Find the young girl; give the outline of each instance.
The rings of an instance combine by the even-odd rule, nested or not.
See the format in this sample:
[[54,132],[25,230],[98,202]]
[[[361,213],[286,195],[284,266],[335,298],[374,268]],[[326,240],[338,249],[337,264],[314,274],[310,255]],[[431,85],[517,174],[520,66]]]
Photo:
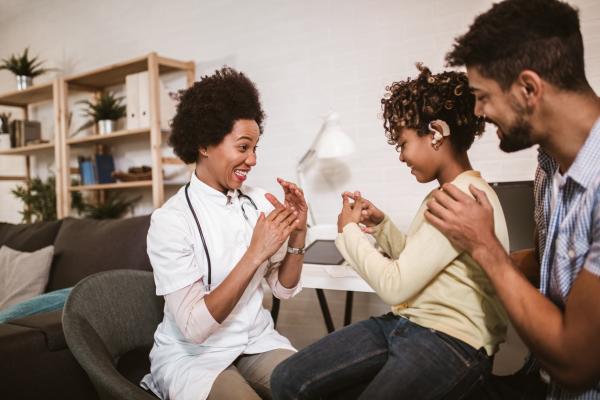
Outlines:
[[[467,254],[452,246],[449,240],[425,220],[424,215],[431,194],[425,198],[407,233],[401,232],[384,213],[357,192],[344,192],[342,210],[338,218],[338,235],[336,245],[347,261],[391,308],[391,313],[354,324],[331,334],[302,350],[278,366],[272,375],[272,388],[275,399],[341,398],[358,397],[362,399],[439,399],[461,398],[478,385],[491,370],[491,358],[505,338],[506,316],[485,273]],[[418,63],[419,77],[393,84],[382,101],[384,126],[388,140],[400,152],[400,158],[419,182],[438,181],[439,185],[450,182],[468,194],[470,183],[484,191],[494,206],[495,231],[503,244],[508,249],[508,234],[502,210],[494,191],[471,166],[467,154],[475,136],[483,133],[484,121],[473,114],[475,98],[470,92],[466,75],[458,72],[446,72],[434,75]],[[386,256],[382,255],[368,240],[363,232],[373,235]]]

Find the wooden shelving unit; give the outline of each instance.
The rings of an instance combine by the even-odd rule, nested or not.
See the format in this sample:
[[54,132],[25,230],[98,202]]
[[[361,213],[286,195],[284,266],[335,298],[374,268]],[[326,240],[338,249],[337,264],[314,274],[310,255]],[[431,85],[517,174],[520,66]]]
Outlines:
[[0,150],[0,155],[13,155],[30,156],[41,151],[52,149],[55,147],[54,143],[44,143],[42,144],[38,144],[30,145],[14,148],[4,150]]
[[[31,180],[31,157],[53,149],[56,168],[57,214],[59,218],[70,215],[70,207],[71,191],[94,191],[101,194],[106,190],[116,190],[138,188],[151,188],[154,208],[160,207],[164,201],[163,160],[161,149],[164,130],[161,130],[159,90],[159,75],[179,71],[186,74],[187,85],[191,86],[195,79],[195,64],[191,61],[181,61],[161,56],[153,52],[146,55],[86,72],[54,80],[53,82],[37,85],[22,91],[13,91],[0,94],[0,105],[23,109],[24,116],[27,120],[29,105],[49,101],[53,101],[54,127],[54,139],[52,143],[38,144],[4,150],[0,150],[0,156],[23,156],[26,164],[26,176],[0,175],[0,180]],[[68,101],[70,93],[83,91],[98,95],[109,87],[125,84],[126,75],[148,71],[149,87],[150,125],[144,128],[120,130],[107,135],[95,135],[70,138],[68,123],[69,118]],[[71,170],[70,166],[71,148],[108,144],[115,145],[128,140],[134,140],[147,143],[148,151],[151,156],[152,180],[106,184],[70,186]],[[173,163],[171,159],[164,163]]]
[[121,182],[105,184],[84,185],[74,186],[69,187],[69,191],[87,191],[103,190],[126,189],[131,188],[150,187],[154,184],[152,180],[142,180],[144,181]]
[[[151,53],[147,55],[75,75],[67,77],[60,81],[60,131],[61,140],[64,145],[60,157],[63,174],[62,197],[60,216],[67,216],[70,212],[70,192],[77,191],[95,191],[101,193],[106,190],[128,189],[135,188],[151,188],[153,205],[156,209],[164,203],[163,159],[161,152],[163,130],[161,130],[159,93],[160,86],[159,75],[179,71],[185,73],[188,87],[193,84],[195,77],[195,64],[190,61],[181,61],[163,57],[155,53]],[[89,92],[98,95],[108,87],[125,84],[126,75],[148,71],[149,86],[150,126],[146,128],[122,130],[105,135],[95,135],[78,138],[69,138],[67,122],[69,113],[68,106],[68,99],[71,92]],[[70,170],[71,148],[110,143],[116,145],[123,140],[137,140],[148,143],[148,150],[151,156],[152,179],[147,181],[121,182],[105,184],[70,186]]]
[[36,104],[47,102],[52,102],[53,106],[54,122],[54,137],[52,143],[34,144],[16,148],[0,150],[0,156],[17,156],[24,157],[26,172],[25,176],[14,176],[0,175],[0,180],[5,181],[16,181],[23,180],[27,181],[31,179],[31,158],[43,152],[54,151],[55,170],[56,178],[57,212],[61,216],[62,195],[63,195],[62,179],[63,173],[61,169],[62,165],[61,158],[62,147],[61,145],[60,112],[59,108],[61,100],[60,95],[60,80],[57,79],[52,82],[36,85],[21,91],[16,90],[0,94],[0,105],[5,106],[18,108],[22,110],[24,119],[28,119],[30,106]]
[[33,86],[24,90],[17,90],[1,94],[0,95],[0,104],[5,106],[20,107],[24,108],[31,104],[33,104],[51,100],[54,98],[54,83],[47,83]]
[[128,137],[133,137],[145,135],[150,135],[150,128],[141,128],[139,129],[127,129],[116,131],[110,134],[104,135],[95,135],[87,136],[79,138],[68,139],[66,143],[71,146],[83,145],[87,145],[93,143],[104,143],[116,141]]

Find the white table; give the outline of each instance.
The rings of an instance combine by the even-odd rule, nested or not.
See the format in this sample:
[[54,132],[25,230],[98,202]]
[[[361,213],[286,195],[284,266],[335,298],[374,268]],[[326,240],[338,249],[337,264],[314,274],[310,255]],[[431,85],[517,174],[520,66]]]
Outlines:
[[[362,292],[374,292],[372,288],[349,266],[341,265],[304,264],[301,278],[303,288],[315,288],[325,324],[329,333],[333,332],[335,329],[323,289],[346,291],[346,297],[344,317],[344,326],[351,324],[353,301],[353,292],[357,291]],[[276,322],[279,309],[279,300],[273,297],[273,304],[271,312],[274,319]]]
[[308,288],[337,290],[367,292],[375,292],[351,267],[343,265],[332,265],[304,264],[301,278],[303,287]]

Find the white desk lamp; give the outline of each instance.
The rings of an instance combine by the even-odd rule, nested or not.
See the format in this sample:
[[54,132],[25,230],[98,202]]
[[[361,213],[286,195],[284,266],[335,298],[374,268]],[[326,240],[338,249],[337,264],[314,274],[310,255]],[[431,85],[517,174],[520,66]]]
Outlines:
[[[305,197],[308,199],[307,191],[303,184],[303,174],[307,167],[316,159],[331,159],[343,157],[352,154],[355,150],[355,146],[353,140],[341,129],[339,121],[339,116],[335,111],[326,116],[322,125],[312,144],[299,161],[296,168],[298,185],[304,189]],[[313,233],[309,239],[310,242],[315,237],[333,239],[338,231],[333,225],[333,232],[328,232],[332,230],[332,225],[323,225],[318,228],[311,208],[309,203],[309,209],[308,222],[310,227],[309,231]]]
[[[303,184],[303,173],[316,158],[322,160],[340,158],[352,154],[355,150],[355,146],[353,140],[341,129],[339,121],[339,115],[333,111],[326,116],[322,125],[314,140],[309,148],[299,161],[296,169],[298,185],[303,188],[308,203],[308,193],[307,189]],[[307,241],[310,243],[317,239],[335,239],[337,234],[337,226],[334,224],[327,224],[317,225],[309,203],[309,210],[308,221],[309,227]],[[333,332],[335,328],[330,313],[325,295],[322,289],[316,288],[319,302],[327,329],[329,333]],[[348,325],[351,320],[353,296],[353,292],[347,292],[344,320],[344,325]],[[278,302],[274,301],[274,307],[272,313],[275,320],[278,312]]]

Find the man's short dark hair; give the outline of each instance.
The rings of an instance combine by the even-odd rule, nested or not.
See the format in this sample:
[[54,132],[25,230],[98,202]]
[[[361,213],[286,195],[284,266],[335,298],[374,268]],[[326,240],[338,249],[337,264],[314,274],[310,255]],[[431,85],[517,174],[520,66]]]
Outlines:
[[497,81],[503,90],[507,90],[523,70],[533,70],[543,79],[561,89],[573,91],[587,91],[590,87],[585,76],[583,42],[580,30],[578,10],[566,3],[556,0],[507,0],[493,5],[491,9],[477,17],[467,33],[455,40],[454,48],[447,54],[446,59],[449,66],[465,66],[477,68],[482,75]]

